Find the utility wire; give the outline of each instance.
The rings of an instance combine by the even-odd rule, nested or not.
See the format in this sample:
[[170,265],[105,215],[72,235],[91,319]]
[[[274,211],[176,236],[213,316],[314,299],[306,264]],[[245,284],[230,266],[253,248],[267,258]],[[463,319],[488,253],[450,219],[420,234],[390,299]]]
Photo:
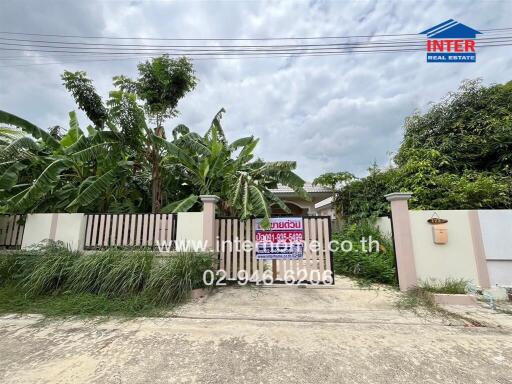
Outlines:
[[[28,33],[24,32],[0,31],[0,34],[9,35],[29,36],[52,37],[67,38],[90,39],[121,40],[142,40],[165,41],[250,41],[295,40],[309,40],[332,39],[372,38],[377,37],[387,37],[410,36],[418,36],[418,33],[386,34],[359,35],[345,36],[328,36],[306,37],[272,37],[250,38],[171,38],[149,37],[136,37],[102,36],[93,35],[91,36],[77,35],[55,34]],[[512,30],[512,28],[496,28],[492,29],[481,29],[482,32],[488,32]]]

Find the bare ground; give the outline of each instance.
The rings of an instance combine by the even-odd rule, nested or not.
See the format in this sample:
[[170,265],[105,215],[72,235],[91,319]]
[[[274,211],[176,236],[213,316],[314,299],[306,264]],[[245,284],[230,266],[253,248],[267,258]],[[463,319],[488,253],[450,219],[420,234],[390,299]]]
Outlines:
[[38,316],[0,316],[0,383],[7,383],[257,383],[467,383],[512,383],[512,327],[508,317],[491,318],[487,313],[488,327],[471,327],[463,321],[443,318],[418,316],[409,312],[398,311],[395,306],[398,293],[387,290],[360,290],[347,280],[340,280],[334,289],[304,289],[293,287],[259,288],[225,288],[201,301],[188,304],[166,318],[144,318],[129,320],[48,320]]

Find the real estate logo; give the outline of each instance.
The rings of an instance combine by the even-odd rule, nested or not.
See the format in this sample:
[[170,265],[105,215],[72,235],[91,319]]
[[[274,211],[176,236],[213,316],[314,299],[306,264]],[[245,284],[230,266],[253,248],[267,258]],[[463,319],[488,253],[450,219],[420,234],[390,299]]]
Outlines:
[[446,21],[424,31],[420,33],[427,35],[427,62],[445,63],[476,62],[476,35],[482,33],[452,19]]

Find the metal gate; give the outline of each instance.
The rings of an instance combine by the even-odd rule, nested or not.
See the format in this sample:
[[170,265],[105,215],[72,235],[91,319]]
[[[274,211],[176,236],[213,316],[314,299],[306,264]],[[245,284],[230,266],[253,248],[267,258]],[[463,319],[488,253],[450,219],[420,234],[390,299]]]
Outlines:
[[[304,234],[304,258],[299,260],[256,260],[256,251],[254,246],[249,247],[249,243],[254,245],[256,223],[255,219],[243,221],[235,217],[217,217],[216,222],[216,231],[218,239],[219,262],[218,269],[225,272],[227,280],[245,280],[254,282],[265,280],[266,276],[272,276],[272,282],[334,284],[333,261],[333,256],[329,246],[331,239],[331,218],[327,216],[303,216]],[[310,246],[313,241],[317,242],[315,247]]]

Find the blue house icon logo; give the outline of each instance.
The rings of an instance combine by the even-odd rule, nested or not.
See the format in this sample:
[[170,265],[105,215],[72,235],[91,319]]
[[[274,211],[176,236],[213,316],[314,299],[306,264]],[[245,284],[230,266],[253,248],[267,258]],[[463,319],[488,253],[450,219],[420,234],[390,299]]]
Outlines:
[[447,62],[451,63],[458,62],[476,62],[476,44],[475,37],[482,33],[452,19],[446,21],[419,33],[427,36],[427,62]]

